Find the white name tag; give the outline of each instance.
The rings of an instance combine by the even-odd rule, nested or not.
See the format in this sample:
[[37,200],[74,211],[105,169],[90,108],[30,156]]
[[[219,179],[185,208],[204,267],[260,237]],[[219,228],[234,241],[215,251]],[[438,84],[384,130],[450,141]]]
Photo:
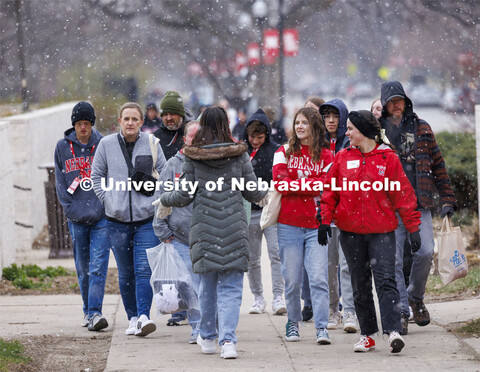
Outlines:
[[360,164],[360,160],[350,160],[352,161],[347,161],[347,169],[349,169],[358,168]]

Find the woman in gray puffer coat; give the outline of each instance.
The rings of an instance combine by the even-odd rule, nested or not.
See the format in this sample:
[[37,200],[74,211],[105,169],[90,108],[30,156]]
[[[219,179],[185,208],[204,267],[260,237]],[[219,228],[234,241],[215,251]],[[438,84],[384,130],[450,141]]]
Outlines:
[[[200,332],[197,342],[202,348],[203,353],[210,354],[215,352],[215,339],[217,335],[222,349],[221,356],[226,359],[237,357],[236,344],[237,340],[235,332],[238,323],[243,287],[243,276],[248,267],[248,225],[242,197],[251,202],[265,203],[267,191],[261,191],[256,187],[247,189],[238,187],[241,182],[257,181],[247,152],[247,146],[242,143],[235,143],[231,135],[226,112],[221,107],[210,107],[203,112],[200,122],[201,127],[192,141],[192,146],[184,146],[184,153],[186,157],[180,182],[190,182],[190,185],[196,185],[196,192],[192,196],[190,187],[181,187],[179,191],[173,191],[162,194],[159,209],[172,206],[180,207],[193,203],[193,212],[189,237],[190,251],[194,272],[200,275],[199,299],[201,315]],[[218,334],[215,325],[218,312]]]

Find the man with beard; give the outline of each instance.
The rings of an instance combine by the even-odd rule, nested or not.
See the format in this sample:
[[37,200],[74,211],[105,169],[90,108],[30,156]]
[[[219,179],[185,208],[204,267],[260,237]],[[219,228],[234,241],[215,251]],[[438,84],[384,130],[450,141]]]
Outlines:
[[176,91],[167,91],[160,104],[160,113],[163,123],[161,123],[159,129],[153,134],[160,139],[160,143],[166,159],[167,160],[174,156],[183,146],[184,127],[186,123],[192,119],[191,115],[184,107],[182,98]]
[[416,194],[418,202],[418,209],[421,213],[421,224],[420,228],[421,246],[417,251],[411,246],[413,257],[408,287],[405,283],[403,274],[404,242],[411,237],[401,220],[395,232],[396,242],[396,281],[400,296],[401,323],[402,327],[400,334],[408,335],[409,305],[412,309],[415,323],[420,326],[427,326],[430,322],[430,315],[423,301],[428,277],[434,252],[434,241],[431,209],[434,205],[434,187],[438,191],[440,203],[442,207],[441,214],[442,219],[446,216],[451,217],[457,208],[457,203],[446,168],[445,162],[430,125],[425,121],[419,118],[413,110],[413,104],[411,100],[406,94],[401,83],[396,81],[382,83],[381,91],[382,115],[379,120],[389,140],[395,147],[404,170]]

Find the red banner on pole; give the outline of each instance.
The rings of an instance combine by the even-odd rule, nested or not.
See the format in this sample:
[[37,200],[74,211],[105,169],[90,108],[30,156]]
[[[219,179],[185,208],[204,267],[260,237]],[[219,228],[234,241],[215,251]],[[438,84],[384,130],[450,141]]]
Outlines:
[[279,31],[276,29],[268,29],[264,31],[263,39],[264,49],[264,62],[267,66],[275,63],[275,61],[279,54]]
[[296,29],[285,29],[283,32],[283,51],[285,56],[287,57],[294,56],[298,56],[299,46],[298,30]]
[[257,66],[260,62],[260,47],[258,43],[249,43],[247,47],[247,51],[248,65],[251,66]]

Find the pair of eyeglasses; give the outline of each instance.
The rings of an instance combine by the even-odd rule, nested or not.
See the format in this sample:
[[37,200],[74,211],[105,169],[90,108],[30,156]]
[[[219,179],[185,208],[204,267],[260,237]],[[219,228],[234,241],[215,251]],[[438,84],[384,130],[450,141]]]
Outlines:
[[335,114],[327,114],[323,115],[323,117],[324,121],[326,119],[334,118],[332,119],[339,119],[339,115]]

